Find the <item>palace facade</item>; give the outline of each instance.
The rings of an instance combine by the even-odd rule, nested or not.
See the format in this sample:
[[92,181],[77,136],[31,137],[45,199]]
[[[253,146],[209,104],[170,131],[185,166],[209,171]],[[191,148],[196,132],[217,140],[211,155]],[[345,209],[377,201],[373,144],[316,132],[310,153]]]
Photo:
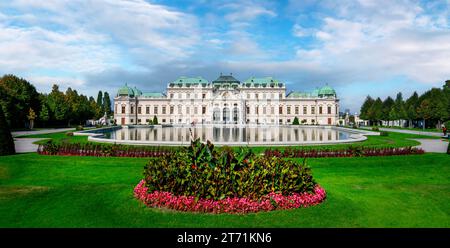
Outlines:
[[292,91],[286,94],[286,84],[271,77],[258,78],[252,77],[242,82],[230,75],[221,75],[217,79],[211,82],[201,77],[181,77],[168,84],[166,93],[144,93],[135,87],[124,86],[119,89],[114,101],[114,121],[120,125],[132,125],[147,124],[156,116],[159,124],[244,124],[275,125],[292,124],[296,116],[301,124],[337,125],[339,118],[339,100],[334,89],[327,85],[309,92],[298,92]]

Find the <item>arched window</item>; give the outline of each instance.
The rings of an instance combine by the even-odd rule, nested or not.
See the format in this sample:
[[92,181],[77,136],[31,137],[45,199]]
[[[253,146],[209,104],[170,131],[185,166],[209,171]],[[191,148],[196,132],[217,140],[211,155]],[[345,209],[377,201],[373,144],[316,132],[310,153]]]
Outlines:
[[236,107],[234,107],[233,112],[233,122],[237,123],[239,120],[239,109]]
[[224,108],[223,111],[223,121],[226,123],[230,122],[231,118],[230,113],[230,109],[228,108]]
[[215,122],[219,122],[220,120],[220,109],[218,108],[214,108],[213,115],[213,121]]

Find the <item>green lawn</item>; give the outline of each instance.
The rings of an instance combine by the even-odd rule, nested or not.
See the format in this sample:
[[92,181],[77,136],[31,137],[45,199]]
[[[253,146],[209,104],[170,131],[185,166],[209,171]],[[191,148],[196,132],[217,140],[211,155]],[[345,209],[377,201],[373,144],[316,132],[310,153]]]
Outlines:
[[[431,128],[421,129],[423,128],[413,128],[403,127],[399,127],[391,126],[393,127],[385,126],[377,126],[380,128],[396,129],[405,130],[420,131],[424,132],[439,133],[443,134],[441,129]],[[372,127],[367,128],[370,130]],[[374,125],[373,127],[375,127]]]
[[[439,137],[427,136],[422,135],[406,134],[401,133],[389,132],[389,136],[367,136],[367,140],[363,141],[346,144],[326,145],[301,146],[305,148],[317,148],[338,149],[342,149],[347,147],[350,145],[356,146],[379,147],[396,147],[415,146],[421,143],[410,139],[420,138],[431,139],[439,139]],[[44,134],[20,136],[17,138],[47,138],[51,139],[55,142],[84,143],[88,142],[88,136],[67,136],[66,133],[68,132],[61,132],[59,133]],[[267,149],[267,147],[251,147],[254,151],[260,153]],[[34,143],[41,144],[47,142],[47,140],[42,140]],[[278,149],[283,150],[283,147],[278,147]],[[295,146],[296,148],[301,147],[299,146]]]
[[142,177],[145,158],[110,158],[45,156],[31,153],[19,155],[0,157],[0,227],[446,227],[450,227],[450,156],[445,154],[432,154],[405,156],[355,158],[329,158],[308,160],[316,179],[327,191],[328,197],[324,203],[310,208],[244,215],[221,215],[185,213],[147,208],[133,198],[133,189]]
[[37,144],[41,144],[45,143],[49,140],[47,139],[51,139],[55,142],[59,142],[80,143],[87,143],[88,141],[88,136],[67,136],[67,133],[75,132],[73,131],[68,131],[66,132],[51,133],[45,134],[25,135],[19,136],[16,138],[45,138],[48,140],[43,140],[35,142],[33,143]]

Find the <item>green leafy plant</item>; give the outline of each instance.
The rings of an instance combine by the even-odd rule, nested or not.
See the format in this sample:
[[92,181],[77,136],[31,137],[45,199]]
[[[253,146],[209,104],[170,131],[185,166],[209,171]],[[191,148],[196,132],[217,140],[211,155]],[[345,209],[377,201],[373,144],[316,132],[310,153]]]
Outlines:
[[316,184],[312,177],[311,172],[305,161],[301,164],[297,162],[276,157],[257,156],[249,148],[242,148],[236,152],[228,147],[217,149],[211,142],[203,143],[198,139],[191,142],[191,146],[159,158],[151,158],[144,169],[144,176],[149,192],[157,191],[170,192],[176,195],[193,196],[199,198],[219,200],[228,197],[244,197],[252,199],[257,199],[272,192],[288,195],[293,193],[312,192]]

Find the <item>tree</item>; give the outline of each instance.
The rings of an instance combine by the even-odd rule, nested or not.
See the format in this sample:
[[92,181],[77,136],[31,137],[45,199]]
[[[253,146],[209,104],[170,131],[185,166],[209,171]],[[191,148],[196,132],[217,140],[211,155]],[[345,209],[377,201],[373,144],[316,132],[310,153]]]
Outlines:
[[101,90],[98,92],[97,100],[97,104],[102,107],[103,105],[103,94]]
[[407,114],[405,108],[405,103],[403,100],[402,94],[403,93],[399,92],[396,97],[393,108],[394,109],[394,113],[389,113],[391,120],[402,120],[407,119]]
[[7,122],[2,108],[0,106],[0,156],[5,155],[10,155],[15,154],[15,149],[13,137],[12,137],[9,126]]
[[48,106],[54,117],[54,119],[57,123],[61,123],[66,121],[69,113],[69,106],[66,100],[66,98],[63,92],[59,91],[59,86],[55,84],[52,87],[52,92],[48,95],[47,100]]
[[369,96],[367,96],[364,102],[361,107],[360,112],[360,118],[365,120],[369,120],[370,119],[368,114],[369,110],[374,103],[374,100]]
[[0,78],[0,104],[3,108],[4,114],[7,121],[11,128],[17,128],[24,127],[28,122],[27,115],[29,108],[34,108],[32,109],[39,113],[40,107],[39,95],[36,90],[36,89],[32,84],[25,80],[17,77],[13,75],[5,75]]
[[28,113],[27,117],[29,121],[29,128],[32,129],[34,128],[34,121],[36,118],[36,114],[32,108],[29,109],[29,115]]
[[405,104],[406,118],[408,119],[409,127],[411,128],[413,125],[413,121],[417,119],[418,118],[417,113],[417,109],[419,106],[419,98],[417,92],[414,92],[411,96],[406,102]]
[[430,102],[428,99],[424,99],[420,104],[417,110],[417,113],[419,117],[423,119],[423,129],[425,129],[426,124],[426,120],[430,119],[431,117],[431,109]]
[[391,110],[391,109],[394,105],[394,101],[389,95],[383,102],[382,106],[382,110],[381,119],[389,122],[391,120],[389,114]]
[[382,119],[382,114],[383,104],[382,100],[378,97],[371,106],[368,111],[368,121],[369,119],[372,123],[376,123],[378,125],[380,120]]
[[152,122],[153,122],[153,125],[158,125],[158,120],[156,116],[157,115],[155,115]]
[[44,102],[42,105],[42,107],[41,111],[39,115],[39,118],[43,123],[45,127],[45,123],[47,123],[49,121],[50,117],[49,113],[48,108]]
[[104,93],[103,104],[103,111],[107,113],[107,115],[110,115],[111,113],[111,101],[109,95],[109,93],[105,91]]
[[299,120],[296,116],[293,121],[292,125],[299,125]]

